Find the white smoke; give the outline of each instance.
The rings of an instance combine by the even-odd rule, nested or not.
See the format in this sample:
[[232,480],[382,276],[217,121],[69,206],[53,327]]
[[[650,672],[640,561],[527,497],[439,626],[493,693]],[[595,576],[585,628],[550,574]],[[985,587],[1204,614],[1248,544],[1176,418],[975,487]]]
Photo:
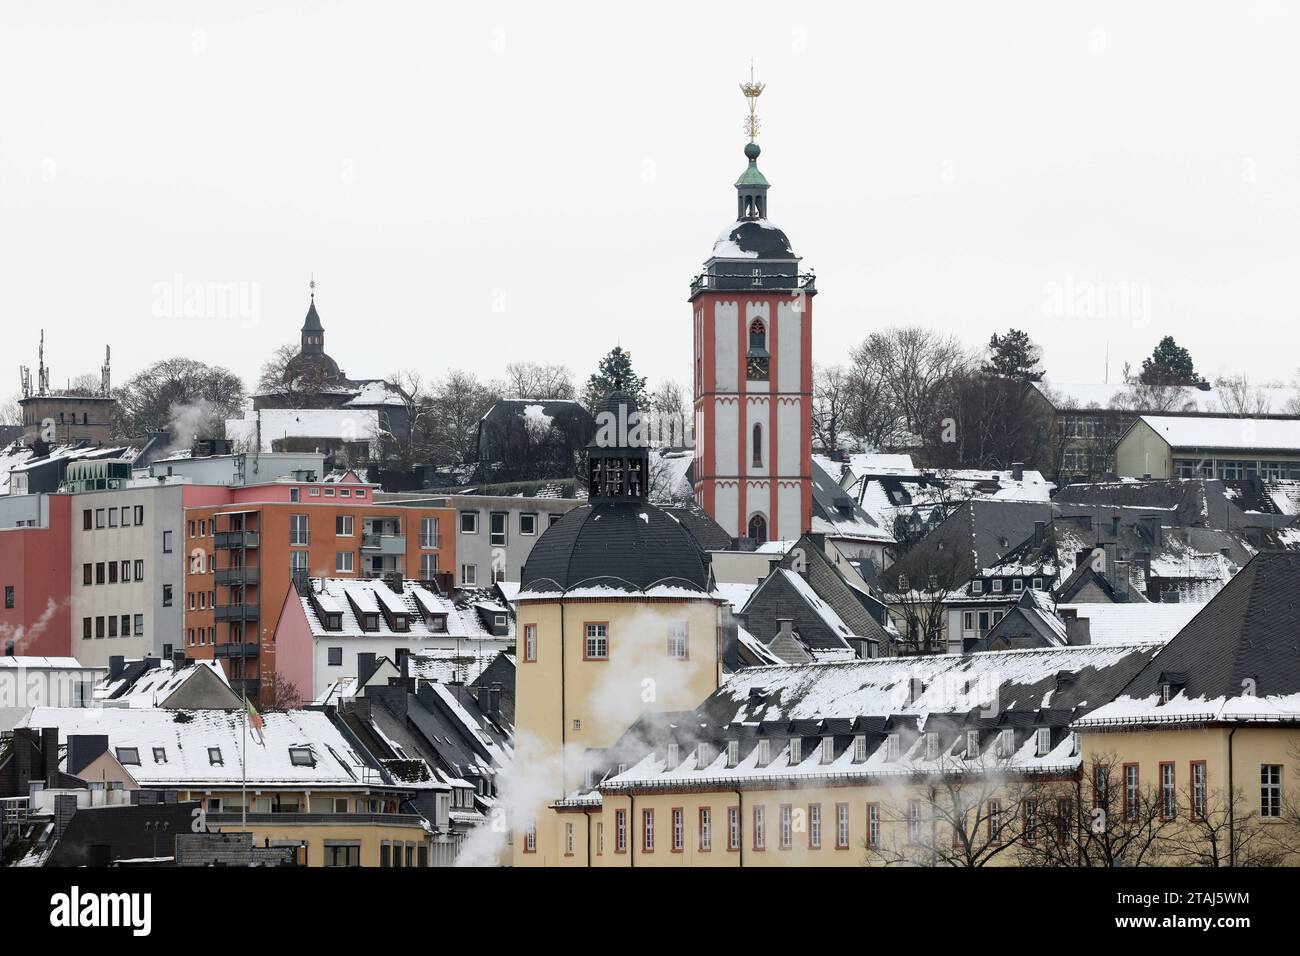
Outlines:
[[0,652],[12,641],[14,656],[23,656],[34,643],[49,626],[51,621],[60,610],[71,602],[68,598],[59,603],[50,597],[44,610],[30,626],[0,624]]
[[167,451],[189,449],[197,438],[209,431],[220,418],[220,412],[213,404],[205,399],[201,398],[193,402],[185,403],[174,403],[170,406],[168,428],[171,441]]

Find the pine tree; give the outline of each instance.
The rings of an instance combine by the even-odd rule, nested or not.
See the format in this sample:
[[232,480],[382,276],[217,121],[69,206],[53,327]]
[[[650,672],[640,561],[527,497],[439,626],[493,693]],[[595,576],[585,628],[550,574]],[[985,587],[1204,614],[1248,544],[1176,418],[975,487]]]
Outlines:
[[1172,336],[1165,336],[1154,349],[1152,355],[1143,360],[1139,381],[1143,384],[1162,386],[1202,386],[1206,381],[1195,370],[1193,361],[1188,350],[1178,345]]
[[617,346],[599,361],[597,371],[590,376],[584,390],[584,400],[588,408],[594,412],[611,391],[618,390],[628,395],[641,404],[645,394],[647,379],[636,375],[631,362],[631,353]]
[[1041,357],[1041,351],[1023,331],[1012,328],[1003,336],[994,333],[989,342],[989,357],[984,367],[985,373],[1024,382],[1037,382],[1042,380],[1045,371],[1037,367]]

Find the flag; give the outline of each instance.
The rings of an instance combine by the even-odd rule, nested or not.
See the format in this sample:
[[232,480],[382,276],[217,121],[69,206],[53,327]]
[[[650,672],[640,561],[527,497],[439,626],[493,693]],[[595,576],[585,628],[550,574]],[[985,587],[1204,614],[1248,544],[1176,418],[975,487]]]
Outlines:
[[262,717],[258,712],[252,702],[245,695],[245,704],[248,723],[256,733],[259,745],[264,743],[264,722]]

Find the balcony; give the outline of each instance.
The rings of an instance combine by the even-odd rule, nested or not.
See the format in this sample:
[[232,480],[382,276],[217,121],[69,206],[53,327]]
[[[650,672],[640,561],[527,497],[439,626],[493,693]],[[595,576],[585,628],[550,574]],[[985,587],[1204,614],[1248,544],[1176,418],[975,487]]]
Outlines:
[[232,689],[236,694],[247,695],[248,698],[256,698],[260,692],[260,679],[256,678],[242,678],[230,677],[229,682]]
[[218,549],[255,549],[259,547],[259,536],[257,532],[243,531],[233,531],[229,532],[219,532],[214,535],[214,546]]
[[238,568],[217,569],[214,573],[214,583],[218,586],[235,586],[256,585],[259,580],[259,569],[255,567],[242,567]]
[[217,658],[229,658],[256,659],[259,655],[259,645],[254,642],[229,642],[231,643],[218,644],[214,646],[214,653]]
[[402,534],[384,534],[369,532],[364,532],[361,537],[361,550],[377,553],[383,555],[404,555],[406,551],[406,536]]
[[259,607],[254,604],[235,604],[231,605],[219,605],[214,608],[214,620],[220,622],[232,622],[257,621],[259,617]]

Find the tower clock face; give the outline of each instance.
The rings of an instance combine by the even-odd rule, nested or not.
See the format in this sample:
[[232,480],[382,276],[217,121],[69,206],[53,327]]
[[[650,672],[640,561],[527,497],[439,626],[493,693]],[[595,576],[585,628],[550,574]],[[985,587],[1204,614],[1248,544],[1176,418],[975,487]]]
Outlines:
[[747,377],[751,380],[767,380],[769,375],[768,357],[749,357],[747,364]]

